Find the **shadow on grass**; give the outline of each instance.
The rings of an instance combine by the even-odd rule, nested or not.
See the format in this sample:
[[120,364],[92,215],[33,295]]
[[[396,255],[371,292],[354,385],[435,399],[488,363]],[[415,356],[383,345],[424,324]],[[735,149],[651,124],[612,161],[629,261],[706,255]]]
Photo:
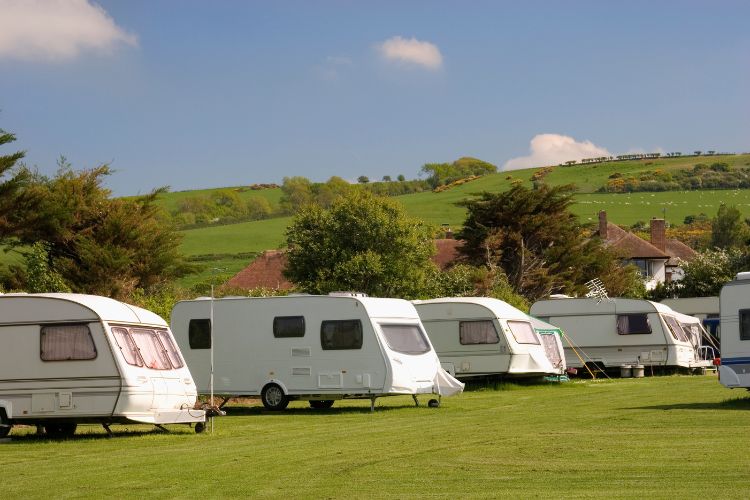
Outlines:
[[67,437],[50,437],[44,434],[37,434],[32,432],[24,434],[15,434],[12,432],[8,437],[8,441],[3,442],[4,445],[23,444],[53,442],[57,443],[62,442],[78,442],[90,440],[94,441],[133,437],[138,437],[152,435],[159,435],[194,434],[192,427],[189,434],[183,430],[176,432],[164,431],[156,428],[147,430],[131,430],[127,429],[121,430],[112,429],[112,433],[108,434],[103,431],[100,433],[82,433]]
[[[379,413],[412,408],[416,408],[415,404],[406,404],[397,406],[376,406],[374,412],[371,412],[369,405],[334,407],[326,409],[315,409],[308,407],[290,407],[280,411],[267,410],[262,406],[229,406],[223,408],[226,412],[226,417],[256,415],[275,415],[279,416],[290,415],[321,415],[362,414]],[[434,410],[437,408],[431,408],[427,406],[427,400],[420,401],[419,409],[430,410]]]
[[729,399],[719,402],[704,402],[682,403],[636,407],[622,408],[626,410],[750,410],[750,398],[738,398],[734,399]]

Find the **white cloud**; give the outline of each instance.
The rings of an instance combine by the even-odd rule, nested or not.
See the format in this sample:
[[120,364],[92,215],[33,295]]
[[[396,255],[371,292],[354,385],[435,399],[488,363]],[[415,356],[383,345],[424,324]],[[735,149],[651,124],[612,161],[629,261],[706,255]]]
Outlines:
[[553,165],[557,165],[566,161],[605,156],[613,156],[607,149],[596,145],[589,141],[576,141],[573,137],[557,134],[537,134],[530,142],[530,155],[510,159],[503,166],[504,171]]
[[0,0],[0,60],[5,58],[38,61],[62,61],[74,59],[85,49],[109,54],[117,44],[138,45],[136,36],[120,28],[102,7],[87,0]]
[[417,40],[416,38],[406,39],[399,36],[395,36],[376,45],[376,48],[380,54],[386,61],[409,65],[418,65],[433,70],[441,69],[443,61],[442,56],[437,46],[429,42]]

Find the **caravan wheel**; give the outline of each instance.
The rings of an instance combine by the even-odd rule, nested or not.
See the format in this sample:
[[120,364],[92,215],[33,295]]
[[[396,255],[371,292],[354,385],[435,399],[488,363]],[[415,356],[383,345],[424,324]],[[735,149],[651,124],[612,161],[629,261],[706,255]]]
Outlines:
[[73,423],[56,423],[54,424],[47,424],[44,426],[45,432],[49,438],[67,438],[73,436],[77,428],[77,424]]
[[266,409],[274,411],[279,411],[285,409],[288,405],[289,401],[280,386],[276,384],[270,384],[265,386],[261,394],[262,402]]
[[327,409],[332,407],[334,403],[334,400],[310,400],[309,403],[310,407],[314,409]]
[[0,425],[0,438],[3,438],[7,436],[10,432],[13,426],[9,425]]

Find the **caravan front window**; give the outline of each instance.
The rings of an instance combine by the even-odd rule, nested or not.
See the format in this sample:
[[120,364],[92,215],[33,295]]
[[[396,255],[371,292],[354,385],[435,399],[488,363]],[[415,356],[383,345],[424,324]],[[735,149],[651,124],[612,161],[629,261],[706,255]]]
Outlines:
[[329,321],[322,321],[321,326],[321,346],[323,350],[338,350],[361,349],[363,341],[362,328],[361,320],[331,320]]
[[141,367],[144,365],[143,361],[138,353],[138,350],[133,339],[129,334],[126,328],[118,327],[112,328],[112,332],[126,362],[131,365]]
[[668,326],[674,338],[683,342],[687,342],[689,341],[678,321],[674,318],[670,316],[664,316],[664,319]]
[[616,319],[617,325],[617,331],[618,335],[643,334],[648,334],[652,333],[651,326],[647,314],[619,314]]
[[132,328],[130,333],[146,366],[149,368],[160,370],[166,370],[171,368],[169,357],[162,346],[154,331],[149,329],[140,329]]
[[90,360],[97,358],[97,353],[91,333],[87,325],[57,325],[55,326],[45,326],[41,328],[40,341],[40,356],[43,361]]
[[179,350],[175,344],[171,334],[168,330],[156,330],[157,335],[167,354],[171,363],[172,367],[176,369],[184,366],[184,363],[179,352]]
[[523,321],[507,321],[508,325],[517,343],[522,344],[540,344],[539,339],[530,323]]
[[420,328],[416,325],[384,325],[380,324],[381,328],[388,346],[394,351],[406,354],[423,354],[431,351],[430,346]]
[[489,320],[480,320],[476,321],[459,321],[459,340],[461,345],[491,344],[495,344],[499,343],[499,338],[493,321]]

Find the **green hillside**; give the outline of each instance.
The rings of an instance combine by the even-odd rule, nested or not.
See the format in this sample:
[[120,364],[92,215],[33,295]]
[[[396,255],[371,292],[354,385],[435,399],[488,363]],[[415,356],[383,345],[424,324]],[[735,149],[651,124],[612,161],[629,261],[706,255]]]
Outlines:
[[[736,205],[745,217],[750,217],[750,190],[742,189],[619,193],[595,193],[616,172],[629,176],[636,176],[645,171],[691,169],[698,163],[709,164],[720,161],[734,167],[750,166],[750,154],[715,156],[664,158],[557,167],[553,167],[545,179],[550,185],[575,184],[579,190],[572,209],[585,222],[596,222],[599,210],[607,210],[610,221],[623,225],[629,225],[655,217],[665,216],[672,225],[680,225],[687,215],[703,214],[714,216],[720,204]],[[285,229],[291,219],[285,217],[265,220],[185,230],[182,251],[189,256],[203,256],[198,263],[204,266],[204,271],[183,280],[184,285],[207,279],[213,268],[222,268],[222,274],[233,274],[252,260],[252,256],[234,258],[233,255],[255,253],[268,249],[277,248],[283,244]],[[436,226],[447,224],[454,228],[461,228],[466,211],[454,203],[481,191],[499,192],[508,189],[513,181],[531,186],[531,177],[539,168],[493,174],[439,193],[425,192],[400,196],[394,198],[404,205],[409,214]],[[165,194],[160,202],[166,209],[174,209],[185,197],[210,194],[215,189]],[[240,188],[222,188],[235,189],[243,197],[263,196],[276,207],[282,193],[278,188],[259,191],[244,190]]]

